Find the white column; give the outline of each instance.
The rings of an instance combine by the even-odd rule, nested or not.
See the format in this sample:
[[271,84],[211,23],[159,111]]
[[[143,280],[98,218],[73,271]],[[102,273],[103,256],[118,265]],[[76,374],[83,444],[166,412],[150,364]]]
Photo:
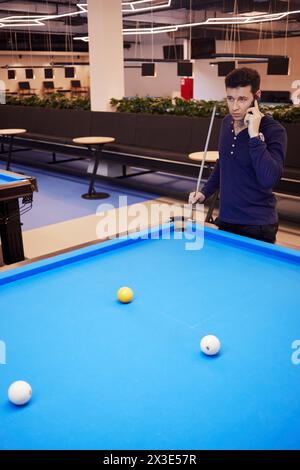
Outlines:
[[191,43],[190,39],[184,39],[183,43],[184,57],[183,55],[184,60],[190,60],[191,58]]
[[112,111],[109,103],[111,98],[121,99],[124,95],[124,75],[123,52],[122,19],[122,0],[88,0],[88,19],[89,41],[90,71],[91,103],[91,107],[92,111]]

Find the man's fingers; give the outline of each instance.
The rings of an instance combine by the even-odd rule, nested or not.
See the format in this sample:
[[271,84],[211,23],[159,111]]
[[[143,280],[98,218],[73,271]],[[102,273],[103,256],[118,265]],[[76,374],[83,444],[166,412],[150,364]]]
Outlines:
[[192,192],[189,196],[189,202],[190,204],[194,204],[195,192],[193,194]]
[[199,193],[193,192],[195,193],[190,193],[189,198],[189,203],[191,204],[195,204],[197,203],[200,198],[201,200],[201,193]]
[[248,110],[245,116],[244,121],[247,120],[249,121],[250,120],[254,118],[254,113]]

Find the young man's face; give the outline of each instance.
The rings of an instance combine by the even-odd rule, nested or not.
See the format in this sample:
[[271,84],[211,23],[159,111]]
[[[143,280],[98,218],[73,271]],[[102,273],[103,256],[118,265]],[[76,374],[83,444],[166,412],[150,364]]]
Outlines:
[[[227,100],[229,111],[234,121],[239,121],[243,120],[247,112],[248,108],[254,106],[254,101],[255,97],[251,91],[251,85],[246,85],[248,86],[233,88],[226,88]],[[256,96],[260,96],[260,89],[256,94]]]

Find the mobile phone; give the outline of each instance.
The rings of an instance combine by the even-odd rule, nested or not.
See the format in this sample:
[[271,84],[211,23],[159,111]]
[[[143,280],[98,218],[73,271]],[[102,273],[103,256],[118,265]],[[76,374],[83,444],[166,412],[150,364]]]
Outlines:
[[255,101],[256,99],[258,106],[259,104],[259,97],[256,93],[254,96],[254,101],[252,103],[252,107],[256,106],[255,105]]
[[[255,99],[257,102],[258,105],[259,103],[258,99],[259,99],[257,95],[255,93],[254,98],[254,99],[251,105],[251,107],[255,107]],[[253,114],[252,111],[249,111],[249,114]]]

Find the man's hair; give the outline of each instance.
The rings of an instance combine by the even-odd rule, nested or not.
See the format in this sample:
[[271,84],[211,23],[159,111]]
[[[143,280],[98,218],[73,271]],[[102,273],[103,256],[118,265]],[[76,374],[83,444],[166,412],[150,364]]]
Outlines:
[[225,78],[225,82],[226,88],[231,88],[244,87],[250,85],[251,87],[251,91],[254,95],[260,88],[260,75],[255,69],[244,67],[245,68],[240,68],[232,70]]

